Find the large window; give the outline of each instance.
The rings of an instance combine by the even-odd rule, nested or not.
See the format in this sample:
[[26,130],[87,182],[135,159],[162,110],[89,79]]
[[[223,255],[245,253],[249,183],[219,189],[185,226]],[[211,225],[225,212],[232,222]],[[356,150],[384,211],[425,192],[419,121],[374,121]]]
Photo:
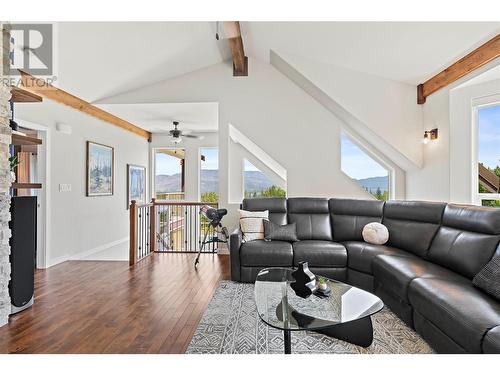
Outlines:
[[185,149],[155,149],[155,197],[159,200],[175,200],[184,199],[185,187],[184,188],[185,175],[184,171],[185,153]]
[[500,103],[477,108],[477,149],[478,175],[477,194],[479,203],[484,206],[500,207]]
[[389,199],[389,171],[377,162],[359,147],[346,135],[342,133],[341,138],[341,168],[343,172],[351,178],[365,190],[374,196],[377,200],[385,200]]
[[246,159],[244,161],[244,194],[245,198],[266,197],[286,197],[286,191],[272,182],[271,179]]
[[204,202],[217,203],[219,199],[218,193],[219,191],[218,162],[218,148],[200,148],[200,155],[201,159],[200,164],[200,191],[201,201]]

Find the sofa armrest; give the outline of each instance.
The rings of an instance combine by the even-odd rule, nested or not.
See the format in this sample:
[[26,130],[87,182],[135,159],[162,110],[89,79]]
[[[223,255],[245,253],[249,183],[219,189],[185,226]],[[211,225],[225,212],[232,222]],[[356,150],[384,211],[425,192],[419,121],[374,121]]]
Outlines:
[[242,233],[238,227],[234,232],[231,233],[229,246],[230,252],[231,276],[231,280],[236,281],[240,281],[240,249],[242,241]]

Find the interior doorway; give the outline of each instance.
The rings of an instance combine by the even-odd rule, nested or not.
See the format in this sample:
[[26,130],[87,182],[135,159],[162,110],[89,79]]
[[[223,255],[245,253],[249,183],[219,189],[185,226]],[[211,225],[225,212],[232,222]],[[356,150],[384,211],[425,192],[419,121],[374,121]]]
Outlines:
[[16,182],[39,185],[36,187],[16,190],[14,195],[21,196],[37,196],[37,237],[36,268],[46,268],[50,266],[48,261],[49,241],[49,228],[50,222],[49,218],[50,202],[50,130],[48,127],[27,121],[16,119],[16,122],[20,125],[18,131],[30,137],[41,139],[42,143],[36,146],[23,146],[15,150],[18,157],[19,164],[16,172]]

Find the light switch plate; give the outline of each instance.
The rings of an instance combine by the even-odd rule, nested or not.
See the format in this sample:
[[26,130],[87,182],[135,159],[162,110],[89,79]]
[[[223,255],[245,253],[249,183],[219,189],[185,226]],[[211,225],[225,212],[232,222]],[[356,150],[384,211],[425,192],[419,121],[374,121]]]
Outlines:
[[71,184],[59,184],[59,191],[62,192],[70,192],[71,190]]

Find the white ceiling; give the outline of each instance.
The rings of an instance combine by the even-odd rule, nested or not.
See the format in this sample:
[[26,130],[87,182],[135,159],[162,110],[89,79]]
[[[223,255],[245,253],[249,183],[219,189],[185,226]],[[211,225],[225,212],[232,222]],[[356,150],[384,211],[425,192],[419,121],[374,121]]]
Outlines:
[[[249,56],[268,62],[270,49],[326,63],[342,66],[399,81],[415,84],[422,82],[500,32],[500,22],[423,23],[365,22],[241,22],[245,52]],[[229,57],[226,40],[215,41],[215,22],[94,22],[90,23],[67,22],[56,24],[59,86],[89,101],[95,101],[156,82],[193,71],[223,61]]]
[[[481,23],[475,22],[450,23],[298,22],[241,22],[245,51],[248,56],[269,62],[270,49],[348,68],[415,85],[424,81],[500,32],[500,22]],[[226,40],[215,41],[215,22],[106,22],[78,23],[66,22],[57,24],[55,31],[56,43],[58,86],[90,102],[96,102],[112,96],[215,64],[228,59],[230,55]],[[165,131],[165,124],[172,120],[187,121],[184,126],[200,131],[212,131],[217,129],[217,112],[212,103],[182,103],[178,104],[154,104],[101,106],[110,112],[150,131]]]
[[173,129],[172,121],[180,121],[179,129],[195,132],[214,132],[218,130],[218,103],[152,103],[150,104],[100,104],[99,107],[124,119],[148,131],[155,133],[165,133]]
[[269,61],[269,49],[300,56],[325,63],[337,65],[391,79],[417,85],[426,80],[496,35],[500,32],[500,22],[437,22],[314,22],[243,22],[242,27],[245,48],[252,56]]
[[228,51],[219,49],[212,30],[215,24],[207,22],[93,22],[89,23],[73,22],[56,23],[57,57],[57,66],[58,86],[88,101],[94,102],[100,99],[165,79],[184,74],[222,61],[229,57]]

